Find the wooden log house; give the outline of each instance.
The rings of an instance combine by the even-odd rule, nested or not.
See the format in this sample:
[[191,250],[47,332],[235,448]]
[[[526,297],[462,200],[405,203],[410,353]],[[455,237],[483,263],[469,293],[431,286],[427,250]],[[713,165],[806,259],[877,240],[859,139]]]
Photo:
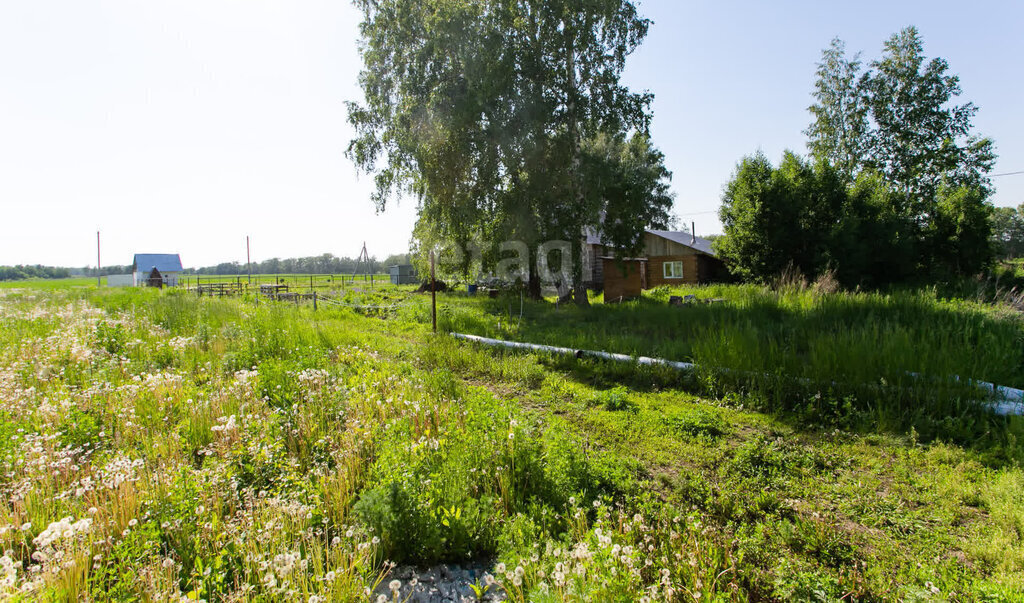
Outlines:
[[687,232],[648,230],[643,235],[643,256],[616,261],[611,249],[593,235],[587,236],[587,259],[594,258],[591,262],[588,283],[593,288],[603,288],[606,301],[628,299],[639,296],[641,290],[665,285],[696,284],[710,282],[723,278],[726,273],[724,263],[717,258],[710,241]]

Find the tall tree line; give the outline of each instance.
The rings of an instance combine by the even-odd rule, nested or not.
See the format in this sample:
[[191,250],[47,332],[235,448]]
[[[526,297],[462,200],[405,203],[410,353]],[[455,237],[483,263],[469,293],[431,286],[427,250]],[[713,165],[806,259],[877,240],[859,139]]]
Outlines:
[[1015,208],[1005,207],[994,208],[992,218],[992,238],[997,257],[1004,259],[1020,258],[1024,256],[1024,203]]
[[33,278],[47,279],[66,278],[71,277],[71,269],[67,268],[38,265],[17,265],[13,266],[0,266],[0,281],[4,281],[23,280]]
[[806,132],[810,156],[804,159],[788,151],[776,168],[760,153],[743,159],[725,190],[720,214],[726,233],[717,244],[722,256],[740,276],[766,281],[790,264],[811,277],[831,268],[846,285],[875,285],[912,280],[936,280],[976,273],[986,267],[993,257],[989,174],[995,161],[993,140],[973,134],[972,119],[978,107],[953,102],[961,93],[959,78],[949,72],[948,62],[940,58],[926,59],[919,31],[909,26],[886,41],[881,57],[865,66],[858,55],[847,56],[843,42],[837,39],[822,53],[810,111],[814,119]]
[[[320,274],[385,273],[390,265],[409,263],[409,254],[393,254],[383,260],[371,255],[368,263],[357,258],[339,257],[326,253],[321,255],[295,258],[272,258],[259,262],[252,262],[252,274]],[[205,275],[241,275],[247,273],[248,269],[246,263],[226,262],[211,266],[188,270],[184,272]]]

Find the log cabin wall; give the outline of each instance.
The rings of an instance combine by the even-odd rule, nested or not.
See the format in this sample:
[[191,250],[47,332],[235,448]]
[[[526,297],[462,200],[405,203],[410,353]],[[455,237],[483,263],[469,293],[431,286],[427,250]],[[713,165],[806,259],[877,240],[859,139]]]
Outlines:
[[[650,257],[648,261],[648,269],[647,282],[649,288],[665,285],[695,284],[700,282],[698,255],[694,254],[685,255],[677,255]],[[664,265],[669,262],[682,262],[682,278],[666,278]]]
[[[646,286],[651,288],[663,285],[697,284],[720,279],[724,273],[724,265],[721,260],[690,247],[651,233],[645,233],[644,238],[644,247],[648,260]],[[682,278],[665,278],[664,263],[682,261]]]
[[623,260],[621,264],[613,258],[604,258],[600,261],[603,265],[604,289],[604,301],[608,303],[622,299],[632,299],[640,296],[644,285],[645,261],[634,259]]

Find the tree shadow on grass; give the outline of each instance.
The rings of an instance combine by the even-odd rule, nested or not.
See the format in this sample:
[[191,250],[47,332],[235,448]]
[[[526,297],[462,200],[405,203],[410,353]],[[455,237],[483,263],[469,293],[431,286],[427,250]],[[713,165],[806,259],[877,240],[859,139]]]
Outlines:
[[906,434],[913,428],[922,442],[939,439],[975,449],[999,462],[1022,457],[1017,441],[1024,440],[1021,419],[994,416],[976,402],[981,394],[953,376],[1012,386],[1024,386],[1024,321],[971,303],[940,301],[927,292],[898,292],[891,294],[818,294],[811,291],[774,292],[744,288],[728,303],[670,306],[659,295],[619,305],[596,304],[587,308],[524,301],[520,318],[508,299],[482,300],[476,312],[463,312],[448,326],[454,331],[525,342],[695,362],[703,369],[695,374],[679,373],[673,369],[567,357],[551,357],[541,362],[566,377],[599,388],[624,385],[639,391],[675,389],[709,397],[739,396],[745,407],[760,410],[803,430],[843,428],[863,432]]
[[[870,434],[904,436],[912,433],[915,440],[925,443],[940,441],[951,443],[976,452],[982,462],[991,467],[999,467],[1024,461],[1024,417],[994,415],[975,400],[949,399],[937,403],[924,388],[899,392],[902,402],[900,408],[879,404],[878,400],[897,395],[897,388],[884,386],[862,387],[831,383],[826,386],[795,382],[780,375],[772,375],[765,379],[726,378],[706,372],[685,372],[670,368],[614,362],[597,359],[578,359],[566,356],[547,356],[540,359],[544,367],[571,381],[600,390],[623,386],[640,393],[677,392],[703,397],[730,406],[740,405],[747,410],[765,413],[799,433],[814,437],[825,435],[837,428],[865,435]],[[909,405],[912,410],[900,409]]]

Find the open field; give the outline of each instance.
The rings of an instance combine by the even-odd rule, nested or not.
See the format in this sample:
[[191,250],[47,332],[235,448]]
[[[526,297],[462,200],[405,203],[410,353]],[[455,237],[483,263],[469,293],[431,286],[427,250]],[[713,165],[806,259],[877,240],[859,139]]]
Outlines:
[[157,600],[185,596],[209,600],[402,600],[414,585],[388,565],[473,564],[490,568],[471,588],[519,601],[746,600],[1020,600],[1024,585],[1024,489],[1019,418],[995,418],[971,401],[978,393],[947,379],[954,374],[1021,386],[1024,325],[1015,312],[921,294],[882,296],[716,287],[686,291],[730,302],[669,309],[660,290],[641,302],[589,309],[452,294],[439,296],[440,328],[520,340],[690,360],[709,367],[693,377],[655,368],[496,351],[429,334],[429,297],[391,288],[347,292],[343,302],[370,308],[260,303],[244,298],[202,299],[181,291],[18,288],[0,290],[0,444],[3,450],[0,587],[8,597],[28,599]]
[[[0,289],[20,289],[27,288],[37,290],[50,290],[67,289],[81,287],[89,287],[96,288],[97,284],[97,277],[73,277],[62,279],[34,279],[20,280],[0,281]],[[103,286],[106,286],[106,277],[101,277]]]

